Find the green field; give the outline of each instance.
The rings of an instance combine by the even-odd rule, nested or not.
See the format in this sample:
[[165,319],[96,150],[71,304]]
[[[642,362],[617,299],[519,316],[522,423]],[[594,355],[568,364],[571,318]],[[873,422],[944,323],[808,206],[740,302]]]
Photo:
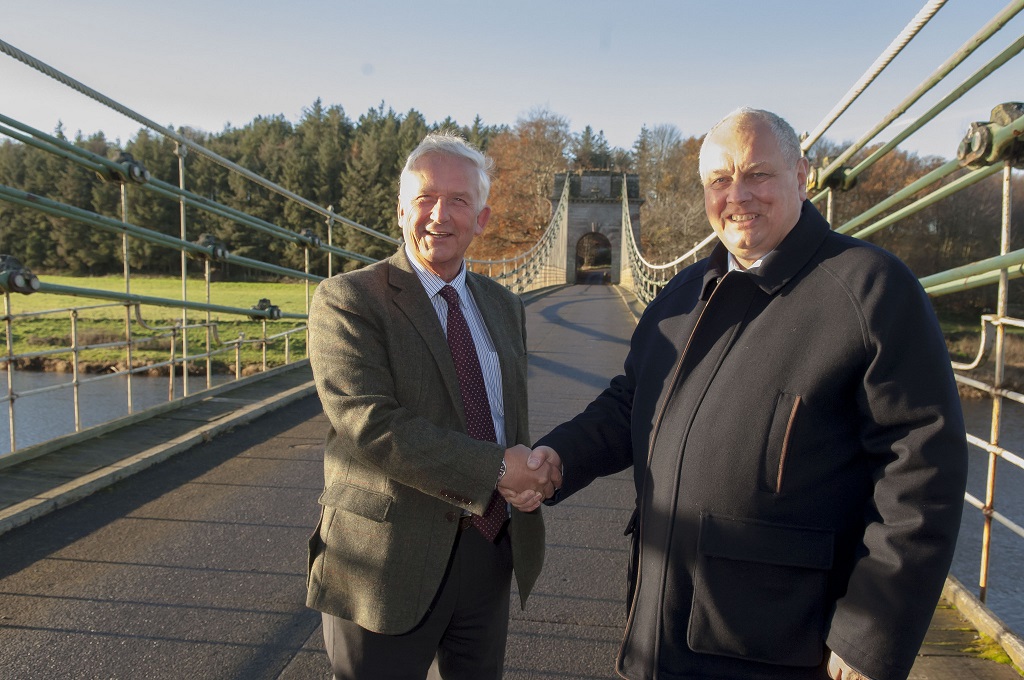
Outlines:
[[[209,303],[246,309],[255,305],[262,298],[267,298],[284,312],[306,314],[306,284],[301,281],[287,283],[263,283],[216,282],[211,284]],[[107,302],[101,299],[41,293],[28,295],[11,295],[11,301],[14,313],[33,312],[76,306],[103,304]],[[133,276],[130,281],[131,293],[180,301],[182,284],[180,278]],[[79,277],[43,275],[39,279],[47,284],[105,291],[125,292],[125,284],[122,276]],[[198,279],[188,279],[186,286],[188,301],[207,303],[205,281]],[[180,318],[180,309],[144,306],[144,314],[153,318]],[[87,313],[90,318],[123,318],[123,305],[115,303],[115,307],[91,310]],[[227,318],[234,316],[214,313],[214,317]],[[310,296],[316,284],[311,282],[309,286]]]
[[[14,354],[47,354],[18,360],[20,367],[47,370],[69,370],[72,353],[65,350],[71,347],[71,317],[73,308],[77,316],[78,346],[117,343],[125,340],[126,307],[124,303],[81,295],[39,293],[28,295],[14,294],[9,296]],[[209,303],[246,311],[266,297],[284,313],[304,316],[306,312],[307,286],[303,280],[289,283],[264,283],[214,282],[211,286]],[[169,360],[173,341],[176,356],[180,358],[182,350],[181,338],[173,339],[172,328],[182,323],[182,309],[174,306],[140,305],[141,322],[130,306],[133,337],[151,339],[132,349],[133,365],[146,365]],[[211,333],[211,348],[215,350],[243,334],[246,341],[263,337],[263,322],[250,320],[244,313],[210,312],[210,321],[215,324],[216,334]],[[132,294],[180,301],[182,284],[180,278],[135,276],[130,280]],[[44,276],[39,279],[47,284],[91,290],[125,292],[123,276],[89,277]],[[126,366],[126,350],[122,347],[103,347],[83,350],[79,356],[80,366],[89,371],[107,370],[112,366]],[[266,334],[270,336],[304,326],[304,319],[293,318],[266,322]],[[188,347],[190,355],[205,351],[207,332],[205,327],[188,329]],[[285,364],[285,342],[282,338],[269,343],[267,349],[267,366]],[[188,301],[207,303],[205,281],[189,278],[186,287]],[[240,362],[245,366],[262,365],[262,348],[257,344],[245,343]],[[292,361],[305,356],[305,332],[291,334],[289,352]],[[235,355],[233,350],[213,359],[217,371],[234,371]],[[207,311],[188,310],[188,325],[205,323]],[[316,283],[309,283],[310,296]],[[6,349],[6,326],[3,332]]]

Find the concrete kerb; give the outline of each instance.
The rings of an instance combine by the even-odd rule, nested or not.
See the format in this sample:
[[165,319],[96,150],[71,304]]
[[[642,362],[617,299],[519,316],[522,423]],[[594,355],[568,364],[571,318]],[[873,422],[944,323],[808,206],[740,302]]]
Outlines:
[[524,304],[525,305],[542,298],[557,291],[573,285],[574,284],[557,284],[551,286],[530,290],[519,295]]
[[206,441],[229,429],[247,423],[264,414],[315,393],[315,384],[310,381],[243,407],[213,423],[202,424],[190,432],[73,480],[36,497],[0,510],[0,535],[60,508],[65,507],[119,481]]
[[1018,668],[1024,668],[1024,641],[1015,634],[976,597],[953,576],[949,574],[943,589],[942,596],[970,621],[978,631],[993,639],[1006,653]]
[[630,289],[615,284],[613,288],[629,311],[634,319],[634,323],[637,323],[645,308],[645,306],[633,293]]

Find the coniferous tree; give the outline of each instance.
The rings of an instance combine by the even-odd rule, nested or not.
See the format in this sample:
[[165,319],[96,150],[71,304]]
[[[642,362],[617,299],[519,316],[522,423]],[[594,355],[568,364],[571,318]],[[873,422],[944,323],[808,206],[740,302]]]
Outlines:
[[601,170],[610,168],[612,153],[602,130],[595,135],[591,126],[587,124],[582,133],[573,136],[571,151],[573,160],[572,165],[575,170]]
[[[126,184],[128,199],[128,222],[134,225],[176,238],[180,238],[180,210],[178,201],[147,190],[129,180]],[[142,165],[150,174],[152,178],[174,186],[178,184],[178,169],[174,142],[162,135],[155,135],[146,130],[142,130],[126,146],[125,151],[133,161]],[[180,272],[180,253],[174,249],[132,237],[130,241],[130,259],[133,269],[143,270],[149,273],[174,274]]]
[[[400,120],[393,110],[389,109],[385,112],[382,104],[378,108],[370,110],[360,118],[352,142],[343,180],[344,190],[339,213],[349,219],[372,229],[395,236],[401,233],[396,218],[396,201],[400,168],[398,148]],[[394,252],[394,245],[354,229],[349,229],[344,235],[344,248],[380,259]],[[360,263],[350,262],[344,265],[346,269],[357,267]]]
[[[288,157],[284,173],[285,187],[322,207],[339,209],[343,193],[343,177],[353,126],[341,107],[324,108],[318,98],[305,113],[295,130],[297,140],[294,153]],[[285,204],[286,227],[299,234],[308,229],[328,243],[326,220],[319,214],[293,201]],[[303,269],[305,256],[302,248],[296,246],[288,250],[287,265],[297,269]],[[311,252],[311,270],[326,273],[326,251]]]
[[[292,125],[281,116],[257,118],[238,133],[236,152],[239,156],[233,161],[277,185],[283,185],[284,162],[296,145]],[[277,192],[238,174],[230,173],[227,180],[232,194],[223,202],[269,224],[280,226],[284,223],[283,213],[286,199]],[[278,263],[287,244],[263,231],[246,224],[229,222],[224,225],[227,232],[227,244],[233,253],[245,257]]]

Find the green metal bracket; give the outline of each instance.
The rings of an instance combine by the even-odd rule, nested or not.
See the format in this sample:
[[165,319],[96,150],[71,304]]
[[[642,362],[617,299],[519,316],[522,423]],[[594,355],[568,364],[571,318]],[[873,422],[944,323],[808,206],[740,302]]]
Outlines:
[[121,184],[128,182],[139,184],[145,184],[150,180],[151,176],[149,171],[129,153],[121,152],[115,163],[105,167],[103,171],[98,173],[102,179]]
[[258,314],[251,314],[250,318],[255,321],[264,319],[277,320],[281,319],[281,311],[279,307],[272,304],[268,298],[261,298],[256,305],[251,308],[254,312],[263,312]]
[[[209,259],[215,261],[223,261],[227,260],[229,256],[229,252],[227,248],[224,244],[209,233],[203,233],[194,243],[207,251],[203,254]],[[194,255],[190,251],[189,255]]]
[[322,244],[321,238],[315,234],[313,230],[309,228],[305,228],[300,234],[300,236],[304,241],[308,247],[315,250],[320,248]]
[[837,168],[829,173],[825,173],[831,160],[825,157],[820,168],[810,168],[807,180],[807,191],[823,191],[830,188],[841,191],[849,191],[857,185],[857,175],[852,173],[852,168],[844,165]]
[[19,293],[27,295],[39,291],[40,283],[37,277],[17,259],[8,255],[0,255],[0,293]]
[[957,157],[961,165],[972,168],[978,168],[1008,161],[1015,168],[1024,168],[1024,143],[1019,134],[1008,135],[998,135],[999,131],[1009,126],[1024,115],[1024,102],[1010,102],[1001,104],[992,109],[990,121],[971,123],[966,134],[957,151]]

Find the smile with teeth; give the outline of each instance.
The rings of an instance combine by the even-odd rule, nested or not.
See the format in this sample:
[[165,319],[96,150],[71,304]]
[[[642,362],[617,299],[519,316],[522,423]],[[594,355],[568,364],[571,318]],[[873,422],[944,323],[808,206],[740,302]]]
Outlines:
[[736,222],[747,222],[754,219],[759,215],[755,214],[735,214],[730,217],[731,221]]

